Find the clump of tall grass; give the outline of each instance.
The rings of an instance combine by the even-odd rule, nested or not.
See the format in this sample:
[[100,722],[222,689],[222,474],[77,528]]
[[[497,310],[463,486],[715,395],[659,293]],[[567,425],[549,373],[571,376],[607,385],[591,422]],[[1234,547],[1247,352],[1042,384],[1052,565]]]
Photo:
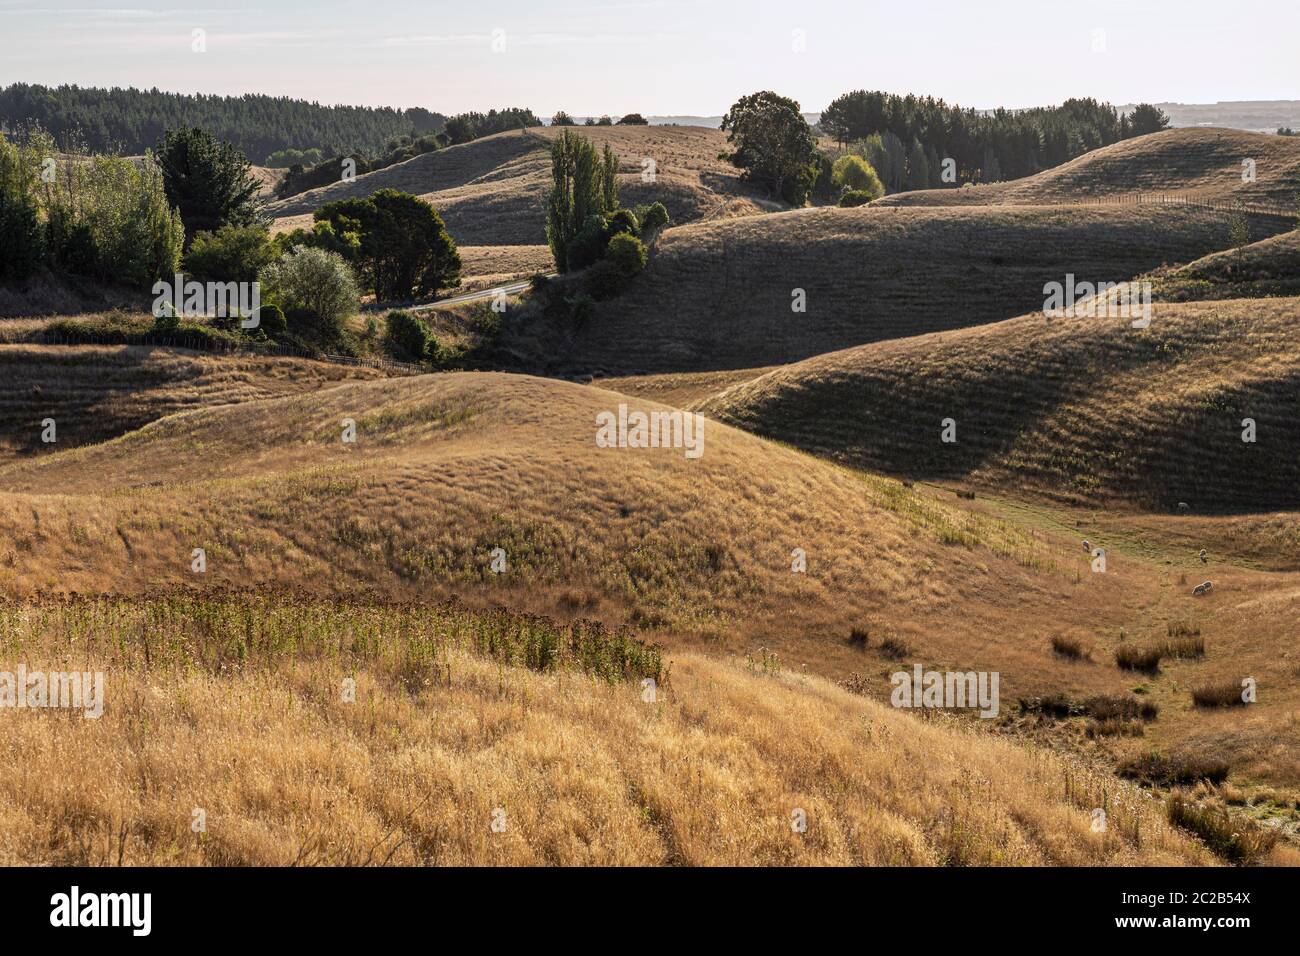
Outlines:
[[280,595],[177,592],[139,600],[105,597],[42,598],[23,604],[0,603],[0,646],[39,640],[83,654],[97,654],[126,669],[198,667],[216,674],[231,666],[245,667],[298,659],[341,659],[386,665],[407,683],[419,683],[416,673],[436,670],[450,648],[462,649],[540,673],[569,667],[608,681],[651,678],[663,683],[665,668],[660,647],[635,638],[630,631],[584,620],[561,624],[549,618],[504,609],[474,610],[452,601],[435,604],[389,603],[368,599],[336,600]]
[[1240,865],[1251,865],[1270,853],[1278,841],[1278,833],[1231,814],[1224,807],[1200,806],[1177,793],[1169,798],[1167,806],[1168,820],[1174,825],[1190,832],[1201,838],[1214,853],[1229,862]]
[[1199,707],[1226,707],[1244,705],[1243,690],[1240,683],[1230,680],[1201,686],[1193,689],[1191,693],[1193,703]]
[[880,648],[883,655],[893,660],[900,660],[909,656],[912,652],[910,645],[901,639],[893,635],[888,635],[881,641]]
[[1082,660],[1090,655],[1080,639],[1063,635],[1054,635],[1051,639],[1052,648],[1055,653],[1070,660]]
[[1218,784],[1226,780],[1230,769],[1227,763],[1213,758],[1189,755],[1167,756],[1156,751],[1153,751],[1127,760],[1118,768],[1121,775],[1151,786],[1193,785],[1202,781]]
[[1146,672],[1151,673],[1157,671],[1162,655],[1162,649],[1158,647],[1140,647],[1129,645],[1125,645],[1118,648],[1115,653],[1116,664],[1122,669]]

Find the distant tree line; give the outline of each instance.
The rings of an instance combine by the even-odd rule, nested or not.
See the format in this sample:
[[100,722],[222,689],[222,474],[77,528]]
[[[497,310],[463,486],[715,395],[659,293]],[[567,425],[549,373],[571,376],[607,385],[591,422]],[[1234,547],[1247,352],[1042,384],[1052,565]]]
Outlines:
[[[866,155],[889,192],[1019,178],[1056,166],[1091,150],[1169,127],[1169,118],[1156,107],[1143,103],[1128,114],[1120,114],[1115,107],[1090,98],[1069,100],[1059,106],[1016,110],[999,109],[986,114],[946,103],[941,99],[858,90],[838,97],[821,113],[820,129],[844,147],[867,142],[867,149],[854,150]],[[943,179],[944,159],[955,162],[954,177]]]
[[230,143],[259,164],[278,151],[320,149],[325,156],[353,153],[377,154],[391,138],[403,136],[419,136],[443,130],[445,116],[419,107],[406,110],[352,106],[328,106],[292,98],[250,94],[242,96],[193,95],[129,88],[104,89],[64,85],[56,87],[16,83],[0,90],[0,125],[13,129],[37,125],[50,132],[59,145],[68,149],[79,146],[95,153],[139,154],[156,144],[168,130],[197,126]]
[[468,112],[455,115],[446,120],[444,131],[448,145],[456,145],[501,132],[545,125],[529,108],[506,108],[501,110],[491,109],[488,113]]

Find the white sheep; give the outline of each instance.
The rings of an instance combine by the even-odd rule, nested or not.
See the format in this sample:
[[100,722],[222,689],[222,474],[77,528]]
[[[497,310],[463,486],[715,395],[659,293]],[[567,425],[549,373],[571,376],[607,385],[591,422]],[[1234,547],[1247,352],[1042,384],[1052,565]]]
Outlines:
[[1185,502],[1179,502],[1177,506],[1180,512],[1185,512],[1189,510],[1189,504]]
[[1203,596],[1211,591],[1213,587],[1212,581],[1206,581],[1195,587],[1192,592],[1194,596]]
[[1091,554],[1092,550],[1092,547],[1089,541],[1085,539],[1082,543],[1085,551]]
[[1207,553],[1206,549],[1202,548],[1199,552],[1199,558],[1202,563],[1207,563],[1208,561]]

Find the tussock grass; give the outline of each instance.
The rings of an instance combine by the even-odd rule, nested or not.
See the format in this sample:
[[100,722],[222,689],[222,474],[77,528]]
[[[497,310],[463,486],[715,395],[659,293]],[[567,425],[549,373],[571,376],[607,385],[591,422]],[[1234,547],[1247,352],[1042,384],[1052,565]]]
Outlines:
[[1141,647],[1134,645],[1125,645],[1118,648],[1115,652],[1115,662],[1121,669],[1153,673],[1157,671],[1163,655],[1163,647]]
[[1239,681],[1229,680],[1195,687],[1191,692],[1192,700],[1195,706],[1205,708],[1212,708],[1244,706],[1245,702],[1242,697],[1243,689]]
[[1166,755],[1156,751],[1151,751],[1126,760],[1120,765],[1119,771],[1123,776],[1137,780],[1149,786],[1161,786],[1192,785],[1203,781],[1218,784],[1226,780],[1230,769],[1226,762],[1213,758],[1194,755]]
[[[539,652],[536,620],[453,608],[397,608],[363,602],[255,601],[175,595],[143,603],[104,598],[0,605],[0,661],[106,671],[106,708],[98,721],[31,709],[6,715],[0,735],[0,760],[23,771],[0,776],[1,863],[157,865],[393,864],[984,865],[1206,864],[1211,855],[1165,822],[1161,808],[1121,782],[1055,755],[950,722],[923,722],[820,680],[778,669],[760,671],[691,654],[678,655],[652,703],[604,641],[576,638],[602,662],[596,668],[559,633],[556,658]],[[1089,808],[1105,796],[1113,825],[1104,835],[1090,832]],[[806,811],[809,831],[794,834],[789,820],[795,808]],[[190,831],[194,807],[206,810],[206,833]],[[345,678],[355,680],[354,702],[339,693]],[[490,829],[497,808],[505,812],[505,832]]]
[[1260,861],[1272,851],[1280,837],[1278,832],[1250,822],[1238,814],[1231,814],[1223,807],[1199,805],[1179,794],[1169,796],[1167,807],[1169,822],[1201,838],[1213,852],[1230,863],[1241,865],[1251,865]]
[[1085,647],[1081,639],[1063,635],[1053,635],[1051,639],[1051,645],[1054,652],[1062,657],[1072,660],[1083,660],[1090,656],[1090,652]]

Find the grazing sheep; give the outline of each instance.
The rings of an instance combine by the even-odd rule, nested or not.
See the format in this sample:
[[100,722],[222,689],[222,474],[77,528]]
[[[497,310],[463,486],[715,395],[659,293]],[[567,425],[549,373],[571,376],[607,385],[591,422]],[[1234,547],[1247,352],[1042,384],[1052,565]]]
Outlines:
[[1199,551],[1199,557],[1202,563],[1207,563],[1208,561],[1207,552],[1204,548]]
[[1185,512],[1189,510],[1189,504],[1185,502],[1179,502],[1177,506],[1180,512]]
[[1082,543],[1085,551],[1091,554],[1092,550],[1092,547],[1089,541],[1085,539]]
[[1194,596],[1202,596],[1209,593],[1213,587],[1212,581],[1206,581],[1194,588],[1192,592]]

